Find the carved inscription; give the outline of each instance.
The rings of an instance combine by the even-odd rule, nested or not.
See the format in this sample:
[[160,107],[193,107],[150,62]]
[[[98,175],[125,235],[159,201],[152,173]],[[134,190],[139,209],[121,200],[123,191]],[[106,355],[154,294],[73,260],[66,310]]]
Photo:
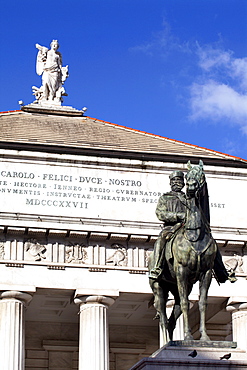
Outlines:
[[224,209],[225,208],[225,204],[223,203],[211,202],[210,205],[211,208],[217,208]]
[[[166,182],[164,178],[168,175],[154,169],[144,170],[131,166],[131,161],[125,168],[115,163],[113,167],[100,165],[90,167],[85,163],[63,163],[61,156],[61,161],[49,163],[49,161],[36,164],[20,160],[16,171],[16,163],[6,159],[1,162],[0,179],[0,197],[1,203],[7,213],[20,214],[28,214],[40,216],[44,216],[73,217],[77,223],[79,219],[101,219],[103,223],[107,219],[134,222],[157,222],[155,215],[156,204],[160,196],[168,190],[164,185]],[[242,212],[237,212],[237,202],[231,203],[231,198],[225,198],[217,187],[217,181],[212,179],[212,187],[216,188],[215,196],[210,202],[211,213],[214,225],[221,226],[230,226],[245,227],[245,218]],[[243,186],[239,181],[234,181],[237,191],[240,195]],[[229,209],[237,216],[233,219],[229,213]],[[222,218],[226,215],[226,219]]]
[[[116,205],[120,203],[145,204],[155,204],[162,192],[154,189],[158,185],[154,178],[152,180],[156,185],[151,187],[152,191],[149,190],[148,183],[144,174],[110,171],[87,169],[81,169],[82,175],[78,169],[57,166],[50,170],[49,166],[40,166],[39,168],[26,164],[20,164],[20,172],[14,170],[15,164],[9,163],[7,165],[8,170],[4,170],[0,171],[0,197],[6,198],[14,196],[17,202],[12,202],[13,207],[19,202],[27,209],[32,212],[37,209],[47,209],[49,213],[57,209],[61,212],[68,214],[72,209],[77,211],[81,214],[82,210],[88,210],[95,211],[95,204],[102,204],[101,210],[108,204]],[[10,170],[13,165],[13,171]],[[21,208],[17,211],[21,212]]]

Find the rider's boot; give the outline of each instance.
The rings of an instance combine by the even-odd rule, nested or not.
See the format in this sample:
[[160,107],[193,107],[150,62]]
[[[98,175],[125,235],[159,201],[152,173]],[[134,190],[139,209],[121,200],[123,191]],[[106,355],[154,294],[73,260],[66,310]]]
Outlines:
[[236,282],[237,280],[237,279],[234,272],[229,272],[228,275],[228,280],[232,283]]
[[158,267],[151,269],[149,273],[148,277],[155,280],[158,280],[162,272],[162,269]]

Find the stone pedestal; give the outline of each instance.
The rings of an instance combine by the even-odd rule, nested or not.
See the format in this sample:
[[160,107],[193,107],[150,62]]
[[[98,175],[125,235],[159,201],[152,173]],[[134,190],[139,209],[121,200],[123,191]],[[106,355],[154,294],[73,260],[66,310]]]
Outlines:
[[230,303],[226,308],[226,310],[232,312],[232,324],[233,340],[237,342],[239,348],[243,349],[243,350],[247,351],[247,303],[243,302],[238,302],[240,303]]
[[17,291],[5,291],[0,293],[0,355],[1,369],[12,370],[25,370],[24,360],[25,362],[25,324],[24,315],[25,305],[33,298],[30,294]]
[[79,370],[109,370],[109,336],[107,310],[109,306],[114,303],[114,299],[110,297],[96,295],[94,296],[83,296],[75,298],[75,303],[80,306],[80,326],[79,349]]
[[76,116],[83,116],[83,115],[87,109],[83,108],[82,110],[78,110],[72,107],[68,106],[61,106],[61,104],[52,104],[48,101],[47,103],[43,102],[39,104],[35,103],[32,103],[28,105],[22,106],[21,109],[23,111],[33,113],[42,113],[59,115]]
[[[194,341],[174,341],[170,342],[162,348],[157,351],[151,356],[148,358],[144,358],[131,368],[130,370],[161,370],[165,369],[174,370],[196,369],[205,370],[215,370],[215,368],[222,370],[230,370],[228,369],[236,370],[240,369],[244,370],[247,369],[247,355],[245,351],[236,348],[236,342],[216,342],[212,341],[202,342],[192,340]],[[230,359],[219,359],[226,354],[231,354]],[[194,351],[196,352],[194,357],[188,356]]]

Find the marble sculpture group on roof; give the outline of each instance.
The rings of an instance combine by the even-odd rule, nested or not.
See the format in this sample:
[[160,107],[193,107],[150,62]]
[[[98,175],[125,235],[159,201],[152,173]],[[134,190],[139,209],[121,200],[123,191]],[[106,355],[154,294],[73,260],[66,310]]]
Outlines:
[[63,85],[68,76],[68,65],[62,68],[62,54],[58,51],[59,45],[57,40],[53,40],[50,45],[51,49],[49,50],[47,47],[36,44],[36,48],[39,50],[37,56],[36,67],[36,71],[38,75],[42,75],[42,84],[40,88],[33,86],[33,94],[36,99],[35,103],[44,104],[60,105],[63,101],[63,96],[67,96]]

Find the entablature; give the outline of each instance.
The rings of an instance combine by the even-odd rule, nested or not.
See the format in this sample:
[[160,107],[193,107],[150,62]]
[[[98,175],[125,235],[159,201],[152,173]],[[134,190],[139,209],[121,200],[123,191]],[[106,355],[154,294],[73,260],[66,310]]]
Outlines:
[[[131,234],[126,232],[106,232],[92,230],[85,228],[80,230],[56,229],[40,227],[21,227],[9,225],[1,227],[0,238],[0,263],[8,267],[15,267],[22,268],[26,265],[33,265],[46,267],[51,270],[64,270],[69,267],[86,269],[90,272],[105,272],[109,270],[116,270],[129,272],[131,274],[147,274],[149,256],[153,250],[153,246],[158,234],[157,231],[150,234],[141,233],[137,234],[137,229],[133,230]],[[246,276],[247,272],[247,241],[242,237],[233,239],[234,235],[232,233],[232,239],[226,239],[220,238],[216,240],[223,256],[223,260],[228,270],[233,271],[240,276]]]

